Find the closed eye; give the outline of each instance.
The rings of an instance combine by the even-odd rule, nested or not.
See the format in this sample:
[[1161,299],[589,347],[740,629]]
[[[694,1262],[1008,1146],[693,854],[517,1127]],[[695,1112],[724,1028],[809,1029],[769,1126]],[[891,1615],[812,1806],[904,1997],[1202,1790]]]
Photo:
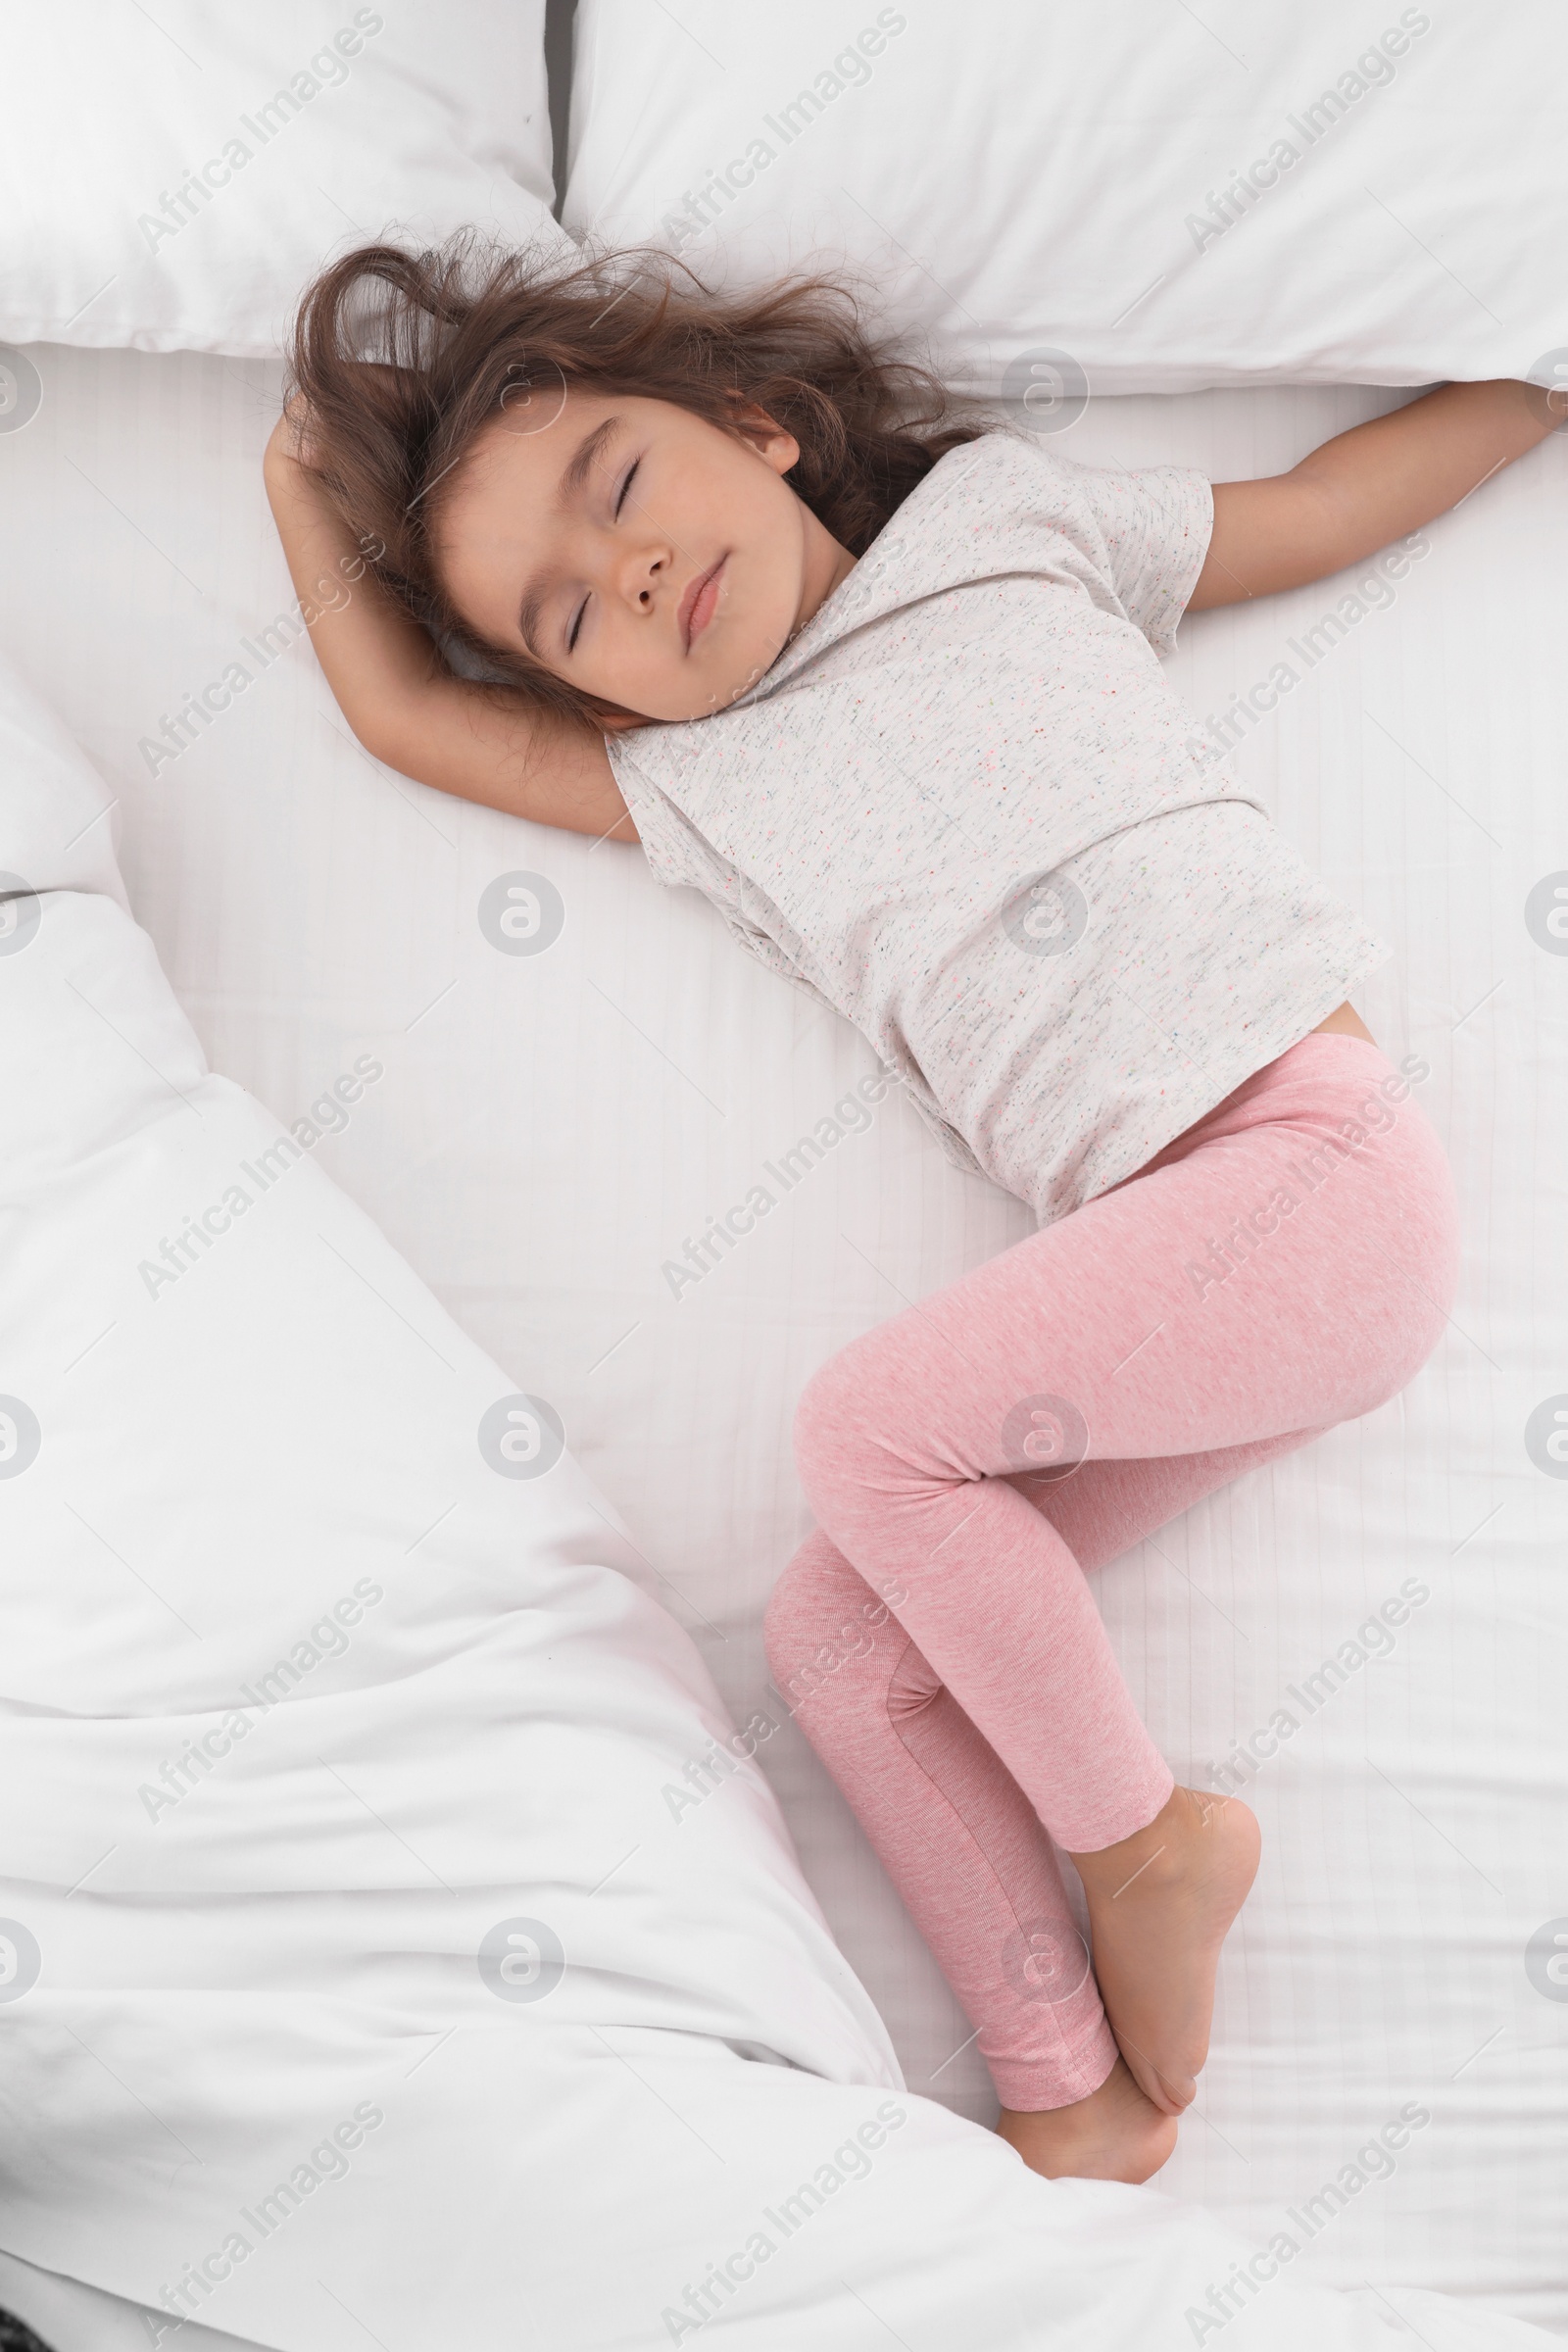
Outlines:
[[[638,458],[628,468],[618,488],[612,510],[613,518],[618,519],[641,462]],[[565,641],[567,653],[575,650],[589,600],[585,597],[574,612]]]

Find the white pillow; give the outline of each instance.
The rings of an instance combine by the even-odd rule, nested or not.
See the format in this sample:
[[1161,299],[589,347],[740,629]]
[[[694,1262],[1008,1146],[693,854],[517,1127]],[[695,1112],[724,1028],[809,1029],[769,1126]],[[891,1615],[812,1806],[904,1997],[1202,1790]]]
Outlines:
[[162,0],[150,11],[122,0],[86,0],[68,26],[48,8],[15,7],[0,33],[0,338],[256,355],[274,352],[301,289],[328,253],[392,230],[429,243],[471,221],[513,243],[561,237],[551,219],[552,167],[543,54],[544,0],[379,0],[368,7],[351,0]]
[[1178,390],[1243,380],[1411,382],[1530,372],[1537,362],[1568,358],[1561,257],[1568,244],[1568,191],[1558,119],[1568,65],[1568,14],[1553,0],[1515,0],[1505,15],[1478,0],[1432,6],[1328,0],[1303,10],[1265,0],[1213,0],[1200,10],[1152,0],[1044,7],[1036,0],[898,2],[684,0],[676,18],[640,0],[580,0],[564,222],[621,243],[656,238],[706,270],[726,267],[753,280],[838,249],[863,266],[897,325],[931,333],[954,381],[1029,401],[1029,417],[1054,428],[1073,420],[1086,391]]

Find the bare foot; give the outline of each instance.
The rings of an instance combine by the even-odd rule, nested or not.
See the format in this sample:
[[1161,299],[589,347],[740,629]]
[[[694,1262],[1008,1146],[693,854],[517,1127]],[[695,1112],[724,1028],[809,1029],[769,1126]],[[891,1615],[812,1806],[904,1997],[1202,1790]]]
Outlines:
[[1030,2168],[1050,2179],[1070,2177],[1143,2183],[1161,2168],[1175,2147],[1177,2120],[1152,2106],[1132,2077],[1124,2060],[1118,2058],[1108,2078],[1095,2092],[1067,2107],[1036,2112],[1002,2111],[997,2130]]
[[1085,1886],[1091,1922],[1094,1970],[1112,2030],[1136,2082],[1155,2108],[1178,2115],[1195,2096],[1196,2078],[1207,2055],[1219,1949],[1256,1873],[1260,1839],[1255,1816],[1240,1801],[1178,1787],[1158,1816],[1141,1832],[1101,1851],[1072,1855]]

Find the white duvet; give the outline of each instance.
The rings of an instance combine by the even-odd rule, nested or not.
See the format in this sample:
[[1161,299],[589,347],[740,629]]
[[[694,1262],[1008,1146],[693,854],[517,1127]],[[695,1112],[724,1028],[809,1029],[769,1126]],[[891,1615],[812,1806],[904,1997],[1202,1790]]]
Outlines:
[[[647,1591],[653,1575],[533,1403],[460,1330],[313,1155],[380,1082],[377,1056],[358,1055],[287,1128],[211,1072],[123,899],[110,849],[109,796],[63,733],[10,682],[0,697],[0,1526],[7,1634],[1,1779],[11,1794],[0,1913],[5,2293],[75,2328],[61,2349],[124,2341],[138,2303],[280,2352],[622,2349],[714,2335],[748,2348],[1086,2346],[1143,2352],[1211,2340],[1287,2352],[1379,2345],[1406,2324],[1434,2350],[1545,2341],[1521,2324],[1385,2289],[1347,2299],[1300,2283],[1289,2229],[1254,2240],[1154,2191],[1037,2180],[990,2134],[905,2089],[885,2032],[804,1886],[776,1806],[689,1641]],[[102,2290],[72,2302],[41,2272]],[[136,2341],[182,2341],[155,2317]]]

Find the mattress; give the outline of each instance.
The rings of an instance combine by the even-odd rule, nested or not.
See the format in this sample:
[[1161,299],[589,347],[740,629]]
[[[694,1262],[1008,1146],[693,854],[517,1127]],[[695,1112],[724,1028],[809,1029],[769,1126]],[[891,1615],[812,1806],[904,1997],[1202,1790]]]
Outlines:
[[[849,1028],[743,957],[705,904],[656,885],[635,850],[580,840],[441,799],[375,763],[349,739],[296,623],[259,475],[279,383],[270,363],[41,348],[39,413],[0,444],[0,626],[13,661],[68,722],[113,789],[127,889],[212,1061],[292,1121],[358,1054],[374,1052],[386,1077],[318,1155],[518,1387],[554,1405],[573,1449],[634,1533],[649,1584],[695,1638],[735,1718],[774,1724],[758,1751],[838,1939],[887,2020],[910,2087],[978,2118],[993,2106],[969,2028],[767,1677],[760,1620],[769,1587],[808,1523],[788,1451],[792,1403],[812,1369],[855,1334],[1024,1236],[1027,1211],[948,1163],[906,1103],[833,1118],[872,1056]],[[1399,951],[1358,1002],[1380,1044],[1426,1066],[1418,1091],[1453,1155],[1467,1243],[1460,1298],[1439,1352],[1401,1398],[1202,1504],[1100,1576],[1097,1592],[1135,1695],[1179,1777],[1245,1792],[1264,1824],[1263,1873],[1223,1957],[1212,2060],[1160,2188],[1227,2211],[1254,2235],[1320,2196],[1308,2259],[1330,2284],[1418,2280],[1568,2330],[1568,1985],[1551,1964],[1568,1933],[1568,1770],[1562,1690],[1568,1482],[1558,1420],[1568,1414],[1567,941],[1564,932],[1568,442],[1558,435],[1425,533],[1426,551],[1396,582],[1373,568],[1186,626],[1172,673],[1295,843]],[[1193,463],[1219,478],[1276,470],[1397,394],[1274,388],[1093,401],[1059,447],[1090,464]],[[520,877],[543,877],[560,928],[542,953],[513,954],[492,910]],[[734,1250],[691,1280],[690,1245],[760,1183],[778,1204]],[[1350,2181],[1356,2149],[1411,2101],[1431,2114],[1390,2174]],[[1409,1611],[1389,1638],[1366,1629],[1400,1594]]]

